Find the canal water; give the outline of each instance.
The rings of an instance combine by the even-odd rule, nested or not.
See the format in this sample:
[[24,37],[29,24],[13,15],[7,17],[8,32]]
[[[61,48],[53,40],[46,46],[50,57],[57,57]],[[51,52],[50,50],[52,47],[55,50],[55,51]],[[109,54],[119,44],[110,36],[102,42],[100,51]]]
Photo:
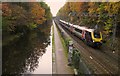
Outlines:
[[20,37],[20,38],[13,41],[6,45],[2,46],[2,74],[52,74],[52,32],[51,25],[43,24],[45,25],[40,25],[38,30],[37,31],[33,31],[25,35]]
[[42,56],[40,56],[38,60],[39,62],[38,66],[36,70],[32,72],[28,71],[28,72],[24,74],[52,74],[52,28],[51,26],[50,39],[51,42],[49,43],[51,44],[46,47],[46,49],[45,47],[46,51]]

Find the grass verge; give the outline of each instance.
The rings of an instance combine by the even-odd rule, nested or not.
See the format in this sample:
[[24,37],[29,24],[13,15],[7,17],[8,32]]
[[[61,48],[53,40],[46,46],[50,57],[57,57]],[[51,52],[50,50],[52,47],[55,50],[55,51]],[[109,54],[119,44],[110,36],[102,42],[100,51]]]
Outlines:
[[53,55],[55,54],[55,50],[54,37],[54,26],[52,26],[52,62],[56,61],[55,60],[55,57]]

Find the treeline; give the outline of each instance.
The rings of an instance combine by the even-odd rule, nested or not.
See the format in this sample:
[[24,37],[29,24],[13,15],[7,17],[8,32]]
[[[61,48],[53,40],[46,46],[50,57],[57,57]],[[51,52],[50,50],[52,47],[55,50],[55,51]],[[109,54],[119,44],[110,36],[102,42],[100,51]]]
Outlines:
[[67,2],[59,11],[57,14],[57,16],[58,16],[62,19],[67,20],[65,21],[69,21],[75,24],[77,24],[85,26],[92,28],[94,28],[96,24],[97,25],[102,29],[100,30],[104,30],[108,33],[112,31],[112,29],[115,25],[116,24],[120,22],[120,2]]
[[[120,33],[119,35],[120,29],[120,2],[66,2],[66,4],[61,8],[57,14],[57,17],[64,20],[72,23],[75,24],[82,26],[86,26],[90,28],[95,28],[97,24],[98,29],[103,32],[103,38],[106,43],[107,41],[106,45],[111,47],[112,44],[116,42],[115,46],[120,45],[118,42],[119,39],[120,41]],[[117,37],[117,41],[116,39]]]
[[19,32],[23,32],[25,33],[28,29],[32,29],[37,27],[38,25],[43,23],[47,20],[51,19],[52,17],[52,13],[51,15],[50,8],[43,2],[38,3],[36,2],[37,3],[33,2],[35,3],[31,2],[30,3],[28,2],[16,2],[18,3],[12,2],[14,3],[2,3],[2,27],[3,32],[11,32],[15,33]]
[[44,2],[6,2],[2,3],[2,30],[3,34],[2,35],[3,39],[3,43],[5,43],[6,40],[7,42],[11,40],[11,41],[15,39],[15,38],[25,34],[28,34],[30,31],[35,29],[39,27],[40,25],[41,27],[43,23],[47,22],[47,21],[52,19],[52,15],[50,11],[50,7]]

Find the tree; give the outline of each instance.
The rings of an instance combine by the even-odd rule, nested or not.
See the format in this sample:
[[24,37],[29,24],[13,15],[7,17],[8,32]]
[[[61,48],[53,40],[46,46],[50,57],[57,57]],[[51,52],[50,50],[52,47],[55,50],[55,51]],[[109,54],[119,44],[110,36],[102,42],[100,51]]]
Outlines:
[[48,21],[49,20],[52,18],[52,13],[50,11],[50,7],[48,7],[48,5],[44,2],[40,2],[41,7],[44,9],[45,9],[45,17]]
[[41,7],[39,3],[32,3],[31,11],[32,15],[32,19],[33,18],[35,23],[37,24],[41,24],[46,20],[44,16],[45,14],[45,10]]

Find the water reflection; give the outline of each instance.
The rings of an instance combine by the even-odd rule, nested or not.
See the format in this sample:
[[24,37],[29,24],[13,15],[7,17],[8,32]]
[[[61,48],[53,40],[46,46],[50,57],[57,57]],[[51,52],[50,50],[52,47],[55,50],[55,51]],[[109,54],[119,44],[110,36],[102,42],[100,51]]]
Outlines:
[[28,71],[32,72],[33,71],[38,67],[39,59],[39,57],[43,55],[46,51],[46,47],[50,44],[50,26],[48,26],[44,25],[46,26],[40,26],[39,30],[37,32],[35,31],[28,34],[15,41],[10,43],[10,44],[3,46],[1,47],[3,48],[2,51],[2,74],[19,74],[24,73]]

